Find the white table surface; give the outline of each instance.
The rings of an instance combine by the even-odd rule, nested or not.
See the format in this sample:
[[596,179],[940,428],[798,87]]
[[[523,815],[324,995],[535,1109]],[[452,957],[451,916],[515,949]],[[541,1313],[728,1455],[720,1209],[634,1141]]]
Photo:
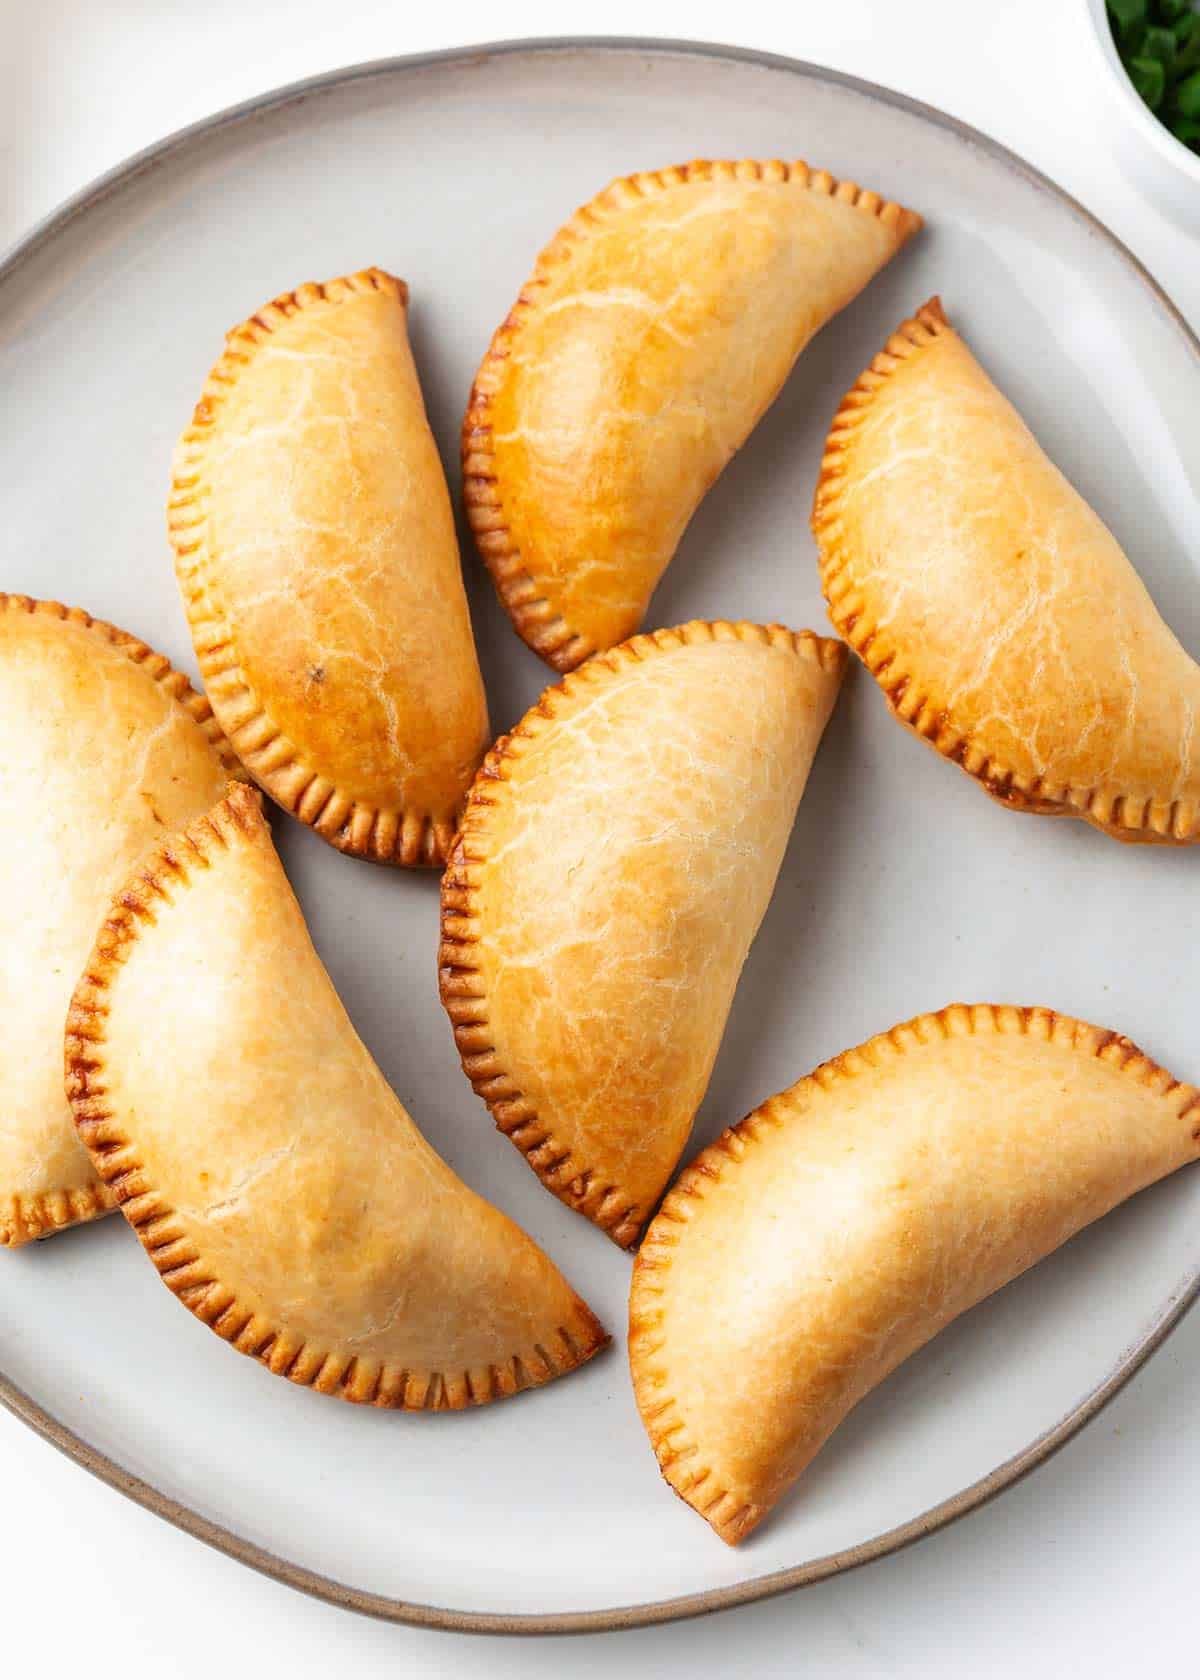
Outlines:
[[[859,1676],[1056,1674],[1060,1672],[1195,1674],[1196,1537],[1200,1528],[1200,1431],[1195,1426],[1200,1340],[1199,1311],[1094,1426],[1030,1480],[950,1530],[901,1555],[805,1592],[714,1618],[626,1634],[546,1641],[471,1639],[370,1623],[296,1594],[193,1542],[93,1480],[0,1413],[0,1673],[115,1675],[149,1668],[178,1680],[255,1671],[266,1674],[547,1675],[758,1673]],[[729,0],[616,0],[568,7],[535,0],[412,7],[403,0],[0,0],[0,247],[8,244],[88,180],[169,131],[255,93],[344,63],[489,39],[563,32],[670,35],[721,40],[822,62],[913,94],[983,128],[1058,180],[1128,243],[1200,328],[1200,245],[1139,201],[1109,161],[1080,0]]]

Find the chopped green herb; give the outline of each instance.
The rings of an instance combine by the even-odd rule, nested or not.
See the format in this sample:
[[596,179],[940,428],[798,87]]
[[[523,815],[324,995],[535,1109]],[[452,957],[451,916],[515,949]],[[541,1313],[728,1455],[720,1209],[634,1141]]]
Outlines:
[[1163,65],[1155,59],[1135,58],[1129,61],[1126,67],[1136,90],[1151,110],[1157,113],[1162,103],[1166,85],[1166,75]]
[[1174,31],[1177,43],[1177,50],[1174,65],[1176,76],[1183,76],[1192,68],[1200,67],[1200,13],[1193,13],[1184,21],[1186,29],[1178,24]]
[[1173,95],[1173,103],[1178,114],[1187,119],[1200,119],[1200,71],[1192,73],[1175,87]]
[[1200,15],[1196,0],[1106,0],[1108,17],[1119,55],[1136,93],[1176,138],[1195,151],[1200,150]]
[[1108,11],[1115,26],[1123,31],[1128,31],[1146,22],[1147,14],[1148,0],[1107,0]]
[[1139,50],[1139,57],[1159,60],[1169,74],[1174,63],[1178,45],[1174,30],[1155,26],[1147,29],[1143,37]]

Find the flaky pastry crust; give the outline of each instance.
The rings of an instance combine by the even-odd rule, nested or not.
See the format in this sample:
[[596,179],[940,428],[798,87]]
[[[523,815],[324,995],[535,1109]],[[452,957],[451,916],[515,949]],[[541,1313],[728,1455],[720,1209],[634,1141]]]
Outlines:
[[1200,711],[1200,670],[1162,620],[1135,570],[1101,520],[1048,459],[1014,409],[992,384],[934,299],[899,329],[846,396],[830,431],[814,502],[813,523],[831,620],[879,682],[897,718],[1013,810],[1080,817],[1119,840],[1187,845],[1200,839],[1200,753],[1194,742]]
[[679,1159],[708,1082],[741,968],[771,896],[807,775],[843,677],[846,650],[836,641],[775,626],[695,622],[643,635],[591,660],[550,690],[487,758],[473,787],[443,882],[439,985],[465,1071],[497,1122],[550,1190],[626,1247],[634,1244]]
[[486,703],[474,646],[449,498],[408,343],[406,285],[373,269],[280,296],[231,332],[176,452],[167,520],[197,657],[216,714],[248,771],[281,805],[345,853],[387,864],[440,866],[455,828],[462,800],[489,737]]
[[0,970],[0,997],[9,1047],[0,1076],[0,1247],[15,1247],[110,1211],[113,1203],[78,1141],[63,1092],[61,1034],[70,995],[109,897],[136,861],[166,829],[187,821],[211,805],[237,766],[206,701],[164,657],[127,632],[63,604],[0,592],[0,706],[4,762],[0,777],[0,938],[6,955]]
[[921,225],[915,213],[799,161],[699,161],[617,180],[576,213],[546,247],[479,369],[463,426],[464,501],[477,544],[515,627],[531,648],[561,672],[633,634],[697,504],[778,393],[798,354],[821,326],[855,296]]
[[66,1035],[67,1086],[77,1126],[100,1175],[172,1292],[224,1340],[297,1384],[378,1407],[430,1410],[480,1404],[544,1382],[587,1360],[608,1339],[594,1317],[537,1246],[513,1222],[466,1187],[421,1136],[357,1036],[316,953],[269,837],[257,793],[240,783],[213,810],[159,848],[115,898],[73,999]]
[[1200,1154],[1200,1092],[1177,1081],[1118,1034],[1043,1009],[957,1005],[906,1023],[827,1063],[726,1132],[682,1173],[650,1228],[635,1263],[630,1302],[630,1357],[637,1402],[664,1477],[732,1545],[748,1535],[787,1491],[852,1407],[940,1329],[1120,1202]]

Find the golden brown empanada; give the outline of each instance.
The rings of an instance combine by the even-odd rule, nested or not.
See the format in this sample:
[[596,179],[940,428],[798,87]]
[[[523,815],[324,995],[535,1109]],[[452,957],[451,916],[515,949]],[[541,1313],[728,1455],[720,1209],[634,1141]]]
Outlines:
[[217,717],[249,771],[278,802],[342,851],[390,864],[439,865],[454,830],[459,808],[488,739],[486,702],[474,647],[449,499],[408,343],[405,284],[374,269],[277,298],[231,333],[176,454],[168,522],[197,657]]
[[76,992],[66,1028],[67,1082],[77,1124],[99,1171],[171,1290],[222,1338],[299,1384],[380,1407],[457,1408],[501,1397],[568,1371],[592,1355],[607,1339],[594,1317],[540,1250],[510,1220],[463,1185],[418,1132],[356,1034],[312,945],[270,839],[257,795],[242,783],[208,814],[162,846],[117,895]]
[[774,626],[692,623],[639,637],[591,661],[545,694],[511,734],[496,744],[475,781],[442,885],[441,990],[466,1072],[504,1131],[551,1190],[626,1246],[632,1245],[671,1176],[706,1088],[741,969],[771,895],[812,761],[845,670],[842,644]]
[[6,1043],[0,1074],[0,1246],[15,1246],[109,1211],[113,1204],[77,1138],[63,1090],[62,1031],[71,994],[110,896],[157,838],[202,814],[220,794],[236,762],[216,727],[209,705],[165,659],[135,638],[74,608],[0,593],[0,829],[0,1006]]
[[744,1538],[781,1498],[853,1406],[940,1329],[1126,1198],[1200,1154],[1200,1092],[1178,1083],[1121,1036],[1041,1009],[959,1005],[906,1023],[835,1059],[763,1105],[696,1158],[669,1193],[636,1258],[630,1304],[630,1358],[638,1404],[663,1474],[730,1544]]
[[476,379],[463,430],[464,496],[475,538],[514,625],[529,645],[560,672],[634,633],[698,503],[776,396],[799,353],[824,323],[855,296],[921,224],[916,214],[800,162],[698,162],[618,180],[578,212],[542,253],[516,304],[497,333]]
[[829,436],[815,500],[813,524],[832,621],[879,681],[897,717],[1012,809],[1082,817],[1119,840],[1185,843],[1200,840],[1200,754],[1193,742],[1200,710],[1200,670],[1161,619],[1140,579],[1107,528],[1044,454],[1018,415],[983,372],[934,299],[900,329],[844,399]]

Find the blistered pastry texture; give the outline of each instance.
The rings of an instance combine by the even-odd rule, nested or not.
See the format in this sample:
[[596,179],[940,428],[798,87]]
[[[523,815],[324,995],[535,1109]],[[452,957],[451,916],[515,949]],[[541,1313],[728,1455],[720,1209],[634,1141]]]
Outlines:
[[256,793],[240,784],[207,815],[159,848],[116,897],[75,995],[67,1025],[67,1083],[76,1123],[110,1196],[117,1201],[171,1291],[222,1338],[290,1380],[349,1400],[411,1410],[465,1407],[547,1381],[588,1359],[607,1339],[593,1315],[534,1243],[505,1216],[467,1188],[423,1139],[358,1038],[316,953],[273,848]]
[[452,838],[462,800],[489,737],[486,704],[463,586],[450,501],[408,343],[404,282],[375,269],[280,296],[231,333],[175,455],[168,524],[200,668],[217,717],[251,774],[280,804],[346,853],[390,864],[439,865]]
[[745,1537],[788,1490],[854,1404],[940,1329],[1132,1194],[1200,1154],[1200,1092],[1174,1079],[1122,1036],[1042,1009],[958,1005],[912,1020],[829,1062],[723,1134],[681,1174],[646,1235],[635,1265],[630,1304],[630,1356],[637,1401],[661,1470],[671,1486],[731,1544]]
[[781,628],[719,622],[648,633],[591,660],[546,693],[512,733],[493,747],[472,790],[444,879],[440,984],[465,1071],[497,1122],[549,1188],[624,1246],[632,1245],[670,1178],[704,1094],[743,962],[770,899],[803,788],[843,674],[846,652],[839,642]]
[[493,341],[478,374],[463,427],[464,499],[476,542],[518,633],[560,672],[633,634],[697,504],[777,394],[798,354],[817,330],[857,294],[921,224],[916,214],[802,162],[702,161],[618,180],[575,214],[550,243]]
[[898,718],[1012,809],[1081,817],[1120,840],[1186,844],[1200,839],[1200,670],[1160,617],[1139,576],[1103,523],[1043,452],[1020,417],[987,377],[934,299],[899,329],[844,399],[829,435],[814,504],[813,522],[831,620],[875,676]]
[[200,814],[217,798],[236,764],[206,701],[166,659],[136,638],[74,607],[0,593],[0,723],[4,735],[0,774],[0,994],[8,1046],[0,1073],[0,1246],[16,1246],[109,1211],[113,1205],[76,1136],[63,1090],[62,1028],[71,994],[109,899],[136,861],[161,835]]

